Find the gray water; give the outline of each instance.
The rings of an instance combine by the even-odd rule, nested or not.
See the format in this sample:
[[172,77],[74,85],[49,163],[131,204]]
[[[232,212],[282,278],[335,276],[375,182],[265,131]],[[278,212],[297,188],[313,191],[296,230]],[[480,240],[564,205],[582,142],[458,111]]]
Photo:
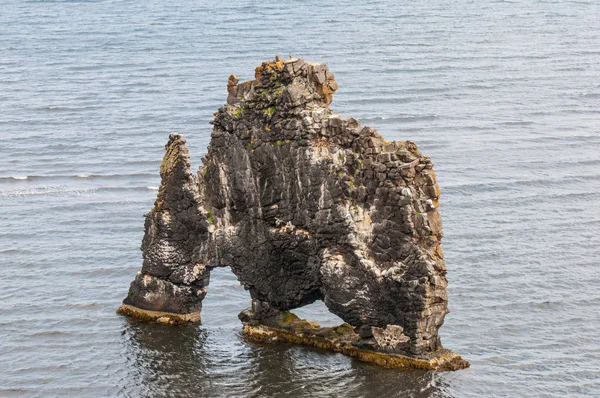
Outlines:
[[[596,1],[491,1],[439,0],[344,2],[319,1],[219,2],[193,1],[42,1],[0,0],[0,396],[81,397],[145,396],[198,397],[517,397],[600,396],[600,4]],[[435,162],[440,188],[451,313],[441,331],[443,344],[469,359],[472,368],[451,373],[387,370],[307,347],[256,345],[242,340],[237,313],[249,305],[249,297],[228,269],[219,269],[213,275],[200,326],[173,328],[139,323],[114,314],[142,262],[139,247],[143,233],[143,214],[153,206],[163,148],[170,131],[186,134],[196,169],[209,141],[212,113],[226,101],[226,81],[231,72],[250,80],[255,66],[277,54],[328,63],[340,85],[331,108],[380,130],[387,139],[414,140]],[[320,304],[303,311],[309,318],[336,323]]]

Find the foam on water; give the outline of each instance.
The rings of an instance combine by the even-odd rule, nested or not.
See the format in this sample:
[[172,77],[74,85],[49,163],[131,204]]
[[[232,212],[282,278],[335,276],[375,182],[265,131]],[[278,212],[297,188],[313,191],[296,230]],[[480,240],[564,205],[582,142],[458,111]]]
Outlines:
[[[0,15],[0,160],[0,396],[194,396],[431,397],[596,396],[600,390],[600,296],[596,281],[600,279],[600,68],[599,2],[420,0],[402,3],[383,0],[364,2],[305,1],[297,3],[252,1],[209,3],[182,1],[4,1]],[[390,371],[305,347],[255,345],[240,339],[237,313],[249,305],[249,296],[228,269],[214,271],[200,326],[176,328],[142,324],[114,315],[142,261],[139,250],[145,213],[154,205],[164,145],[171,130],[186,134],[195,169],[209,141],[212,113],[225,103],[227,77],[234,72],[243,80],[252,79],[254,67],[278,53],[328,63],[340,86],[331,108],[380,130],[387,139],[411,139],[433,159],[442,193],[441,206],[445,234],[443,246],[448,269],[450,314],[441,330],[443,344],[466,357],[473,364],[469,370],[448,374]],[[326,324],[328,314],[318,302],[303,311]]]

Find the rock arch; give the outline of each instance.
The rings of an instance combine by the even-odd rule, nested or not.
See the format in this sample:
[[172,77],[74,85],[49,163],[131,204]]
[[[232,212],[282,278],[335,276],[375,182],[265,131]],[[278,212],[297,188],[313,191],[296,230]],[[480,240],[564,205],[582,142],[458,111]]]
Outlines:
[[328,107],[338,86],[326,65],[308,63],[294,57],[284,61],[278,58],[256,67],[255,80],[240,83],[234,75],[229,78],[227,103],[215,113],[210,145],[197,174],[192,173],[185,138],[172,132],[161,167],[161,183],[154,208],[146,215],[142,270],[138,273],[119,312],[134,316],[174,323],[199,320],[211,268],[229,266],[253,298],[252,308],[240,314],[246,335],[257,340],[295,340],[274,330],[316,337],[325,332],[291,317],[286,311],[323,299],[328,309],[350,325],[339,340],[353,349],[430,362],[445,355],[454,368],[467,364],[455,354],[442,349],[438,331],[447,313],[446,269],[440,243],[443,233],[438,208],[439,192],[431,160],[419,151],[413,142],[387,142],[375,129],[363,126],[355,119],[338,115]]

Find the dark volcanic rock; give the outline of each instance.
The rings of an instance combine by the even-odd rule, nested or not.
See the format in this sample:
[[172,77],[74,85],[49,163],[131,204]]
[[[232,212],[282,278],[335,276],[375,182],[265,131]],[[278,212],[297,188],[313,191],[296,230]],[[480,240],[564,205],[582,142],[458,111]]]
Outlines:
[[195,253],[198,246],[209,238],[207,218],[201,210],[197,180],[190,170],[189,154],[183,137],[178,134],[172,133],[169,138],[160,172],[162,180],[154,207],[145,217],[145,235],[142,243],[143,265],[131,285],[129,293],[123,303],[143,310],[182,314],[198,314],[191,319],[199,319],[202,300],[206,294],[205,288],[209,280],[209,271],[203,263],[197,261],[198,257]]
[[191,174],[188,154],[181,136],[172,133],[161,170],[162,182],[155,207],[147,216],[143,245],[144,263],[124,303],[133,308],[183,315],[200,312],[210,267],[229,266],[253,298],[253,309],[242,314],[245,321],[267,324],[281,313],[321,299],[332,312],[354,327],[361,337],[360,344],[375,350],[419,357],[441,349],[438,331],[447,313],[446,270],[440,244],[442,230],[438,206],[439,192],[431,160],[420,152],[414,142],[388,142],[373,128],[361,126],[357,120],[339,115],[328,108],[337,85],[327,66],[291,59],[265,62],[255,70],[256,80],[240,83],[234,75],[229,78],[227,103],[215,113],[210,146],[196,177]]

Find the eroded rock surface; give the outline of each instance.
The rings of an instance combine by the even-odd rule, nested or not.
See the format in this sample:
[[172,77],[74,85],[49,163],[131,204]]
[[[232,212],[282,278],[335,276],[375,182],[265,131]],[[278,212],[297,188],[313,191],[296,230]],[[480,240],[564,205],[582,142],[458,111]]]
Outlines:
[[277,59],[257,67],[254,80],[240,83],[235,75],[229,78],[227,103],[215,113],[210,145],[196,176],[192,175],[184,138],[172,133],[161,170],[162,183],[154,209],[146,217],[146,233],[143,243],[144,263],[124,303],[131,308],[183,315],[200,312],[210,268],[228,265],[251,295],[254,306],[240,316],[248,324],[276,325],[281,313],[322,299],[329,310],[352,326],[358,337],[356,344],[366,349],[421,358],[441,350],[438,331],[447,313],[446,269],[440,244],[442,229],[438,206],[439,192],[431,160],[420,152],[412,141],[388,142],[373,128],[362,126],[358,120],[336,114],[328,107],[338,86],[327,66],[296,59]]
[[170,323],[200,320],[201,302],[205,296],[209,278],[209,271],[205,264],[198,261],[197,248],[210,237],[206,214],[201,205],[197,180],[190,170],[190,160],[184,137],[180,135],[172,133],[165,148],[166,152],[160,170],[161,182],[154,208],[145,217],[145,235],[142,242],[143,266],[132,283],[128,295],[119,311],[131,315],[141,317],[137,309],[174,314],[170,316],[160,315],[152,316],[148,312],[146,317],[160,319]]

